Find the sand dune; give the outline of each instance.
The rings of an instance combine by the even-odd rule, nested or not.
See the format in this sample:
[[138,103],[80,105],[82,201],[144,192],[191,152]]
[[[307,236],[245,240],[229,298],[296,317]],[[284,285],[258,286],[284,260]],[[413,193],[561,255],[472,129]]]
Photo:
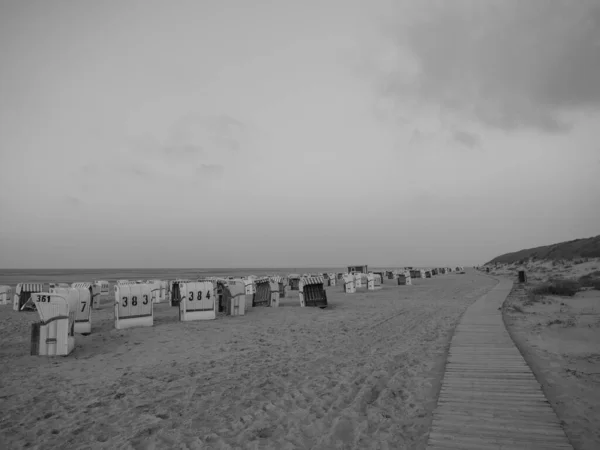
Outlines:
[[533,283],[546,281],[551,278],[562,278],[577,279],[582,276],[594,271],[600,269],[600,258],[589,258],[585,260],[581,259],[575,261],[569,260],[552,261],[548,260],[543,260],[529,261],[524,264],[505,264],[491,265],[490,275],[505,277],[517,280],[517,275],[519,270],[525,270],[529,281]]
[[465,275],[451,274],[431,279],[415,280],[415,286],[397,286],[387,279],[381,291],[344,295],[339,287],[328,288],[329,309],[300,308],[296,291],[289,294],[279,308],[255,308],[245,317],[221,317],[215,321],[179,323],[176,308],[157,304],[154,327],[118,331],[113,328],[111,305],[93,312],[93,334],[77,337],[75,352],[70,357],[29,357],[29,330],[36,313],[15,313],[8,307],[0,308],[0,331],[2,338],[0,364],[2,415],[0,422],[0,448],[67,449],[298,449],[351,449],[424,448],[444,366],[446,349],[456,322],[466,307],[497,283],[490,278],[470,272]]
[[510,278],[517,281],[517,270],[526,270],[528,281],[526,285],[515,285],[504,306],[503,313],[508,330],[541,384],[547,397],[563,424],[566,433],[577,450],[595,450],[600,448],[599,424],[600,418],[600,292],[596,290],[580,291],[572,297],[549,295],[529,295],[532,289],[553,279],[564,279],[577,280],[584,275],[597,274],[600,267],[600,258],[578,258],[573,260],[530,260],[519,263],[490,265],[490,274]]

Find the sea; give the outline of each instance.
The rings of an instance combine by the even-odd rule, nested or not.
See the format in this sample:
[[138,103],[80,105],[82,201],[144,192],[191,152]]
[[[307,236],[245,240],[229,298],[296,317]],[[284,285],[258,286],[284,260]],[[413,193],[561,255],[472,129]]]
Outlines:
[[[300,274],[309,273],[313,274],[327,272],[345,272],[348,267],[312,267],[278,268],[217,268],[209,269],[205,268],[199,269],[188,268],[176,269],[171,268],[159,269],[120,269],[116,268],[110,269],[0,269],[0,285],[14,286],[23,282],[40,282],[69,283],[85,281],[104,280],[111,282],[121,279],[135,280],[158,279],[166,280],[179,278],[188,279],[196,279],[204,277],[218,276],[279,275],[287,275],[293,273]],[[385,270],[385,268],[374,267],[369,270]]]

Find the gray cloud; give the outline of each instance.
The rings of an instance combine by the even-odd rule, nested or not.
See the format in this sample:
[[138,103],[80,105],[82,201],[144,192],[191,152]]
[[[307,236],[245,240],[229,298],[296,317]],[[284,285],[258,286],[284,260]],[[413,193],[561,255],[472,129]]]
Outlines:
[[408,143],[409,146],[417,144],[423,141],[424,140],[423,135],[423,133],[417,128],[415,128]]
[[113,174],[115,170],[126,176],[130,179],[133,175],[138,178],[148,178],[153,175],[153,171],[149,168],[145,166],[144,161],[139,161],[139,163],[129,162],[123,162],[110,169],[109,169]]
[[128,147],[134,155],[142,161],[148,161],[156,159],[166,162],[177,162],[182,160],[187,161],[198,159],[205,155],[204,147],[196,143],[177,142],[171,139],[164,143],[148,135],[128,138]]
[[200,176],[213,177],[221,177],[224,173],[224,166],[217,164],[201,164],[197,171]]
[[77,197],[71,195],[67,195],[66,197],[65,195],[65,201],[69,207],[76,207],[78,208],[84,205],[84,201]]
[[126,138],[126,145],[131,151],[139,153],[140,155],[151,154],[155,154],[163,152],[164,148],[154,137],[148,134],[139,136],[131,137]]
[[202,148],[209,146],[215,147],[216,150],[238,151],[242,148],[243,135],[245,131],[244,125],[238,120],[228,115],[206,115],[194,112],[184,115],[174,123],[170,131],[169,142],[173,143],[177,146],[192,146]]
[[172,156],[181,158],[185,158],[190,157],[203,155],[204,151],[203,147],[199,145],[189,144],[184,144],[182,145],[168,145],[163,147],[163,150],[166,155],[171,157]]
[[[207,116],[199,113],[189,113],[180,117],[169,129],[166,139],[162,142],[148,134],[127,139],[127,147],[139,158],[141,162],[154,160],[167,165],[182,163],[192,164],[209,160],[215,157],[219,159],[222,152],[232,153],[240,151],[244,146],[246,129],[241,122],[228,115]],[[146,174],[140,169],[133,169],[133,173],[140,175]]]
[[551,132],[564,132],[571,127],[565,117],[568,113],[581,110],[598,111],[600,104],[600,1],[501,0],[481,2],[458,1],[450,2],[420,3],[421,9],[399,13],[393,31],[396,46],[409,50],[418,68],[418,74],[408,81],[404,72],[393,70],[384,75],[381,86],[381,94],[436,104],[490,126],[506,130],[530,128]]
[[93,175],[99,173],[99,168],[97,164],[89,163],[82,166],[81,167],[81,171],[86,174],[89,175]]
[[239,121],[227,115],[220,115],[222,116],[209,117],[206,124],[211,127],[215,134],[217,144],[224,149],[235,152],[241,150],[241,141],[244,130],[243,124]]
[[144,177],[149,175],[149,173],[141,168],[136,166],[133,166],[129,168],[129,172],[140,177]]
[[482,144],[481,139],[477,134],[459,130],[454,132],[453,137],[454,140],[469,148],[481,148]]
[[417,204],[422,205],[432,205],[440,200],[440,196],[433,191],[427,189],[417,188],[415,187],[410,190],[410,201]]
[[76,248],[80,245],[77,242],[59,241],[54,240],[48,243],[48,245],[54,249],[59,250],[67,248]]
[[379,120],[383,122],[387,122],[395,124],[397,126],[403,126],[409,124],[410,120],[405,117],[401,115],[397,114],[397,105],[394,99],[386,98],[388,99],[379,99],[373,104],[372,109],[374,116]]
[[422,132],[419,128],[415,128],[408,142],[408,147],[419,147],[420,145],[432,140],[436,135],[436,133],[428,132]]

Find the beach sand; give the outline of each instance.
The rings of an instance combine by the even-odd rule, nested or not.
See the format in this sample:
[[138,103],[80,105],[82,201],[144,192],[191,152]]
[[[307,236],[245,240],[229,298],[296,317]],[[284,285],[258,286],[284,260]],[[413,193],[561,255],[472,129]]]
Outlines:
[[0,421],[0,448],[63,449],[359,449],[424,449],[445,363],[447,348],[454,328],[465,309],[495,285],[497,281],[471,270],[465,275],[451,274],[415,281],[413,286],[398,286],[388,279],[380,291],[368,292],[363,289],[353,295],[343,294],[340,286],[327,288],[330,308],[300,308],[297,291],[290,291],[279,308],[254,308],[242,317],[221,317],[213,321],[180,323],[176,309],[164,304],[155,305],[155,327],[114,330],[112,305],[108,302],[92,313],[93,331],[89,336],[76,335],[76,351],[68,357],[29,356],[30,324],[37,320],[37,313],[13,312],[10,306],[0,307],[0,398],[2,413]]

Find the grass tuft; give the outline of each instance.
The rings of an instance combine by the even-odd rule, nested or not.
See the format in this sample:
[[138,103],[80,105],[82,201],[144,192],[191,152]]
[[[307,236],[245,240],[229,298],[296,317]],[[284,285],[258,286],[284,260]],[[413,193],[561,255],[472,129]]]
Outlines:
[[592,288],[596,290],[600,290],[600,271],[595,271],[580,277],[578,281],[581,287],[585,287]]
[[[552,279],[547,282],[539,286],[532,288],[530,292],[530,297],[531,301],[538,301],[542,299],[535,299],[535,297],[548,295],[567,296],[573,296],[582,288],[579,282],[575,280],[563,279]],[[533,300],[531,297],[533,295]]]

